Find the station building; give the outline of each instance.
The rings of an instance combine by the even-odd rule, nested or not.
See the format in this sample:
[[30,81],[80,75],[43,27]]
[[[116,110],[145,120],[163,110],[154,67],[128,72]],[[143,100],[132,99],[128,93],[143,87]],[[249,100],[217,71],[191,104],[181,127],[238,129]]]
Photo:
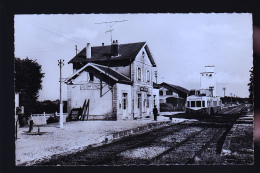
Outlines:
[[188,92],[190,91],[185,88],[175,85],[163,82],[164,83],[159,84],[159,100],[161,104],[163,103],[167,103],[172,105],[172,110],[170,111],[180,111],[185,109],[185,104]]
[[83,108],[83,112],[87,116],[83,119],[93,120],[98,119],[116,120],[131,119],[150,117],[154,116],[152,111],[155,105],[159,108],[159,87],[154,87],[153,78],[154,68],[156,64],[148,46],[146,42],[142,42],[123,44],[119,44],[115,39],[111,45],[106,45],[91,47],[90,43],[73,58],[68,62],[73,64],[73,74],[66,80],[67,88],[67,109],[69,114],[73,108]]

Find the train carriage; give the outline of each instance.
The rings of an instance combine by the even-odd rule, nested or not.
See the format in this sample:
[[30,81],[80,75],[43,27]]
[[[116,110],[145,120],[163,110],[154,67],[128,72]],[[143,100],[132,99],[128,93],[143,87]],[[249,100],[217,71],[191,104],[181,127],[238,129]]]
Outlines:
[[192,90],[188,95],[186,102],[186,114],[193,115],[215,115],[219,113],[221,109],[221,101],[220,97],[216,97],[208,96],[205,94],[200,94],[200,91],[196,91]]

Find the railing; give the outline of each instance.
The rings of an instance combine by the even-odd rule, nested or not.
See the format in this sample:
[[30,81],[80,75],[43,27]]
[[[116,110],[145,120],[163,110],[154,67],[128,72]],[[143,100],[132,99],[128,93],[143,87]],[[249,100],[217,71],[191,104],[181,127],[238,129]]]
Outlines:
[[[60,114],[61,113],[54,112],[56,113],[46,114],[44,111],[43,114],[31,114],[31,118],[36,126],[37,125],[47,124],[47,120],[49,117],[58,116],[59,118]],[[63,122],[66,122],[66,118],[68,114],[67,113],[63,113]]]
[[[69,114],[67,113],[63,113],[63,116],[67,116]],[[55,113],[56,116],[60,116],[60,113]]]
[[85,117],[87,117],[86,119],[87,121],[88,120],[89,112],[89,101],[90,99],[87,100],[87,102],[86,102],[86,98],[83,105],[82,121],[84,121],[85,119]]
[[[60,116],[60,113],[54,112],[56,113],[46,114],[45,112],[42,114],[31,114],[31,116],[43,116],[47,117],[54,116]],[[63,116],[67,116],[69,114],[67,113],[63,113]]]

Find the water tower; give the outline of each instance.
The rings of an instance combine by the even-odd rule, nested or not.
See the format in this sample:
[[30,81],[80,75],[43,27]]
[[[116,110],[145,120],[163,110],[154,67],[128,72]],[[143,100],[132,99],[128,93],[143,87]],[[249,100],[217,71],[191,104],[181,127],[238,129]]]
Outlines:
[[200,75],[200,87],[201,93],[206,93],[207,95],[216,96],[216,79],[215,66],[213,65],[211,66],[205,66],[205,72],[201,72]]

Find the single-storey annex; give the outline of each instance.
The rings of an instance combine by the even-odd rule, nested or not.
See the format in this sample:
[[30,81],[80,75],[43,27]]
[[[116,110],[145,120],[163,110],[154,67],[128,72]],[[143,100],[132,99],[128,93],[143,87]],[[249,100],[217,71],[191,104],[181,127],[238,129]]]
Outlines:
[[[167,108],[171,110],[167,110],[169,111],[180,111],[185,110],[185,104],[188,92],[189,92],[189,90],[180,86],[175,85],[163,82],[164,83],[159,84],[160,88],[159,95],[159,99],[161,104],[166,103],[172,105],[171,108]],[[161,108],[163,109],[162,106]]]
[[86,47],[82,50],[73,58],[68,62],[73,64],[73,74],[66,80],[67,86],[67,107],[69,114],[73,108],[83,108],[83,113],[87,116],[83,119],[112,119],[116,120],[125,119],[133,119],[153,116],[152,111],[155,105],[159,108],[159,88],[153,87],[153,78],[154,68],[156,65],[153,57],[146,42],[142,42],[123,44],[118,44],[117,40],[110,45],[97,46],[93,47],[88,43]]

